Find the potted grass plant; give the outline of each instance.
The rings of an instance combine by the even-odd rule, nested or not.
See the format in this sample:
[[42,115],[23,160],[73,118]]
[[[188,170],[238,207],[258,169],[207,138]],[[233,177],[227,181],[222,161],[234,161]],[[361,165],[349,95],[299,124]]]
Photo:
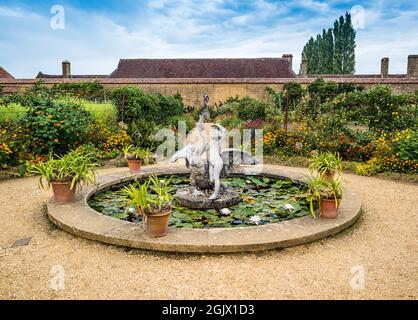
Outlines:
[[39,176],[38,186],[44,189],[48,189],[52,186],[54,197],[57,202],[62,204],[74,201],[76,190],[78,185],[86,185],[95,183],[96,177],[96,170],[97,164],[91,161],[89,157],[73,151],[62,157],[55,159],[51,157],[48,161],[35,164],[29,166],[28,171],[31,174]]
[[171,179],[165,180],[160,180],[158,177],[154,176],[145,182],[136,184],[123,188],[128,197],[128,204],[133,205],[137,207],[137,211],[142,217],[147,235],[151,237],[162,237],[167,235],[169,219],[172,209],[172,193]]
[[311,171],[315,170],[322,176],[327,179],[332,179],[336,173],[341,173],[342,169],[342,161],[338,153],[335,154],[331,152],[327,152],[323,153],[321,152],[313,156],[310,160],[310,164],[309,168]]
[[125,146],[123,149],[125,158],[128,162],[129,171],[135,173],[139,172],[142,164],[147,165],[152,161],[152,154],[151,149],[147,148],[143,148],[135,147],[132,145],[128,145],[130,146]]
[[306,197],[310,205],[310,210],[311,214],[315,217],[315,203],[319,204],[320,217],[331,219],[338,217],[338,211],[339,205],[341,201],[343,192],[341,183],[341,179],[339,177],[329,178],[325,178],[320,175],[316,176],[308,177],[307,185],[308,189],[307,192]]

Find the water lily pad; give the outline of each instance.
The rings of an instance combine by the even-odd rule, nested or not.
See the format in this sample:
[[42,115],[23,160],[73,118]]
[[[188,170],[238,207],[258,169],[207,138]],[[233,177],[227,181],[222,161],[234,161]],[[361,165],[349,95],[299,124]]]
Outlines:
[[[259,224],[273,223],[301,217],[310,214],[306,198],[303,193],[305,188],[287,179],[277,179],[265,177],[247,176],[249,177],[229,177],[221,182],[241,194],[242,201],[236,205],[229,208],[231,214],[223,216],[213,209],[197,210],[176,205],[170,218],[170,226],[182,228],[204,228],[250,226],[256,225],[248,219],[255,215],[260,216]],[[134,212],[127,211],[130,207],[127,203],[127,197],[122,188],[118,187],[100,192],[92,197],[89,201],[89,205],[96,210],[106,215],[125,220],[136,222],[140,222],[141,218]],[[173,192],[189,184],[189,176],[176,175],[172,177]],[[286,204],[292,205],[292,209],[282,207]]]

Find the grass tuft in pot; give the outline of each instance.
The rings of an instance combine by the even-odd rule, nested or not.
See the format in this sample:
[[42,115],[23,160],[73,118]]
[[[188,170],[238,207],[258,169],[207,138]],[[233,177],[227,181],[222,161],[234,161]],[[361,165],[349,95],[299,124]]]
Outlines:
[[91,161],[90,157],[80,154],[75,151],[73,151],[60,158],[55,158],[51,157],[48,161],[30,165],[28,171],[30,174],[39,176],[38,187],[45,189],[49,189],[52,185],[55,200],[60,203],[66,203],[74,201],[77,186],[87,185],[95,183],[96,179],[96,170],[97,164]]
[[321,152],[316,155],[312,156],[310,160],[310,164],[309,169],[312,171],[316,171],[322,176],[330,179],[334,177],[335,173],[340,174],[342,170],[342,162],[341,158],[338,153],[335,154],[329,151],[324,153]]
[[132,172],[139,172],[141,167],[141,164],[147,165],[151,163],[154,159],[151,148],[144,148],[134,147],[133,145],[129,145],[124,147],[123,150],[125,158],[128,162],[129,170]]
[[160,180],[158,177],[154,176],[147,181],[142,183],[137,182],[137,183],[124,188],[125,193],[129,196],[128,205],[136,205],[138,211],[142,216],[146,229],[146,233],[151,237],[160,237],[165,236],[168,232],[168,225],[169,219],[172,209],[172,196],[173,188],[171,185],[171,179]]
[[338,208],[342,198],[343,191],[340,177],[335,177],[331,179],[319,175],[317,176],[312,176],[307,178],[307,185],[308,189],[306,195],[306,197],[310,205],[310,211],[313,217],[316,217],[315,212],[316,205],[320,205],[319,206],[320,215],[325,218],[336,218],[338,214]]

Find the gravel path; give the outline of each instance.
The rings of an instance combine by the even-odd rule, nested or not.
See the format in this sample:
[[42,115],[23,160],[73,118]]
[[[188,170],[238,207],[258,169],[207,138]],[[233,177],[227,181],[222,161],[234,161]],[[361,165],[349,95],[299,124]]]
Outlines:
[[[45,206],[49,193],[38,189],[36,178],[27,178],[0,182],[0,299],[171,299],[298,299],[418,299],[418,186],[352,175],[344,175],[345,183],[363,202],[364,213],[355,225],[332,238],[283,250],[268,251],[256,253],[212,255],[167,254],[121,248],[78,238],[56,228],[46,217]],[[51,268],[56,265],[62,265],[65,271],[65,289],[57,292],[50,288]],[[364,289],[351,289],[352,267],[355,276],[359,275],[359,268],[365,271]],[[26,237],[33,237],[28,246],[11,248],[14,241]],[[101,169],[101,174],[124,169]],[[292,171],[304,171],[296,168],[285,168]]]

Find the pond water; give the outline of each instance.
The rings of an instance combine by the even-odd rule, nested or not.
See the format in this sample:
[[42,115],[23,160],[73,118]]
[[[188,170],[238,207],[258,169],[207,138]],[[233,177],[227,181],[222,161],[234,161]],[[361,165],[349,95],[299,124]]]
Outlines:
[[[222,179],[223,184],[233,189],[240,194],[242,202],[229,208],[230,212],[228,215],[223,215],[215,209],[208,209],[200,210],[183,207],[175,203],[169,222],[170,226],[182,228],[207,228],[222,227],[227,228],[260,225],[288,220],[305,216],[309,214],[309,205],[304,195],[305,187],[288,179],[281,179],[256,176],[249,176],[241,177],[237,176]],[[99,192],[89,200],[89,205],[98,212],[116,218],[133,222],[140,222],[141,218],[137,216],[136,209],[127,205],[127,197],[123,191],[123,186],[119,186]],[[174,175],[171,180],[175,191],[189,185],[189,177],[182,175]]]

